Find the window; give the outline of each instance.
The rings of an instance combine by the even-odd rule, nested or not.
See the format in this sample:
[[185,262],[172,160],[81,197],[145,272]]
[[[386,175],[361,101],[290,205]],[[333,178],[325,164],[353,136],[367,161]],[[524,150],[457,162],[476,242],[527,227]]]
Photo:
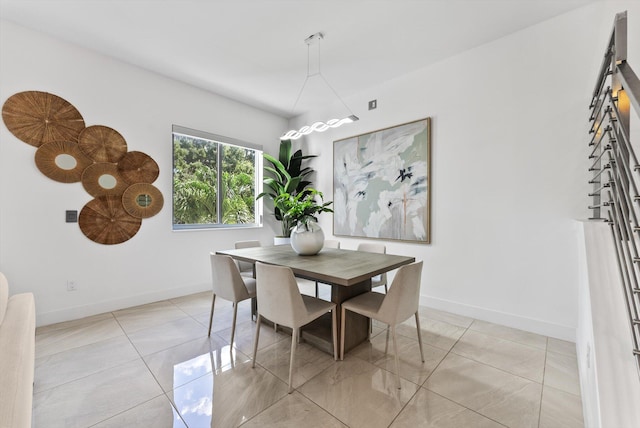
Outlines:
[[250,227],[260,226],[262,222],[262,203],[255,198],[260,193],[262,180],[262,147],[225,137],[173,125],[173,230],[225,227]]

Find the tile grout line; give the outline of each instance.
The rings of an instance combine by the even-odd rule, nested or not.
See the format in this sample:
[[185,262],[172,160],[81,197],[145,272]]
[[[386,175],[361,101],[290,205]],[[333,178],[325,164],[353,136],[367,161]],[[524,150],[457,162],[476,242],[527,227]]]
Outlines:
[[[464,358],[494,369],[507,374],[517,377],[526,381],[535,383],[543,386],[544,378],[544,374],[546,366],[546,355],[548,351],[544,350],[545,354],[545,366],[543,366],[543,382],[538,382],[534,380],[530,379],[518,374],[513,373],[498,367],[496,367],[488,363],[483,362],[467,356],[461,355],[457,353],[453,350],[455,346],[459,342],[459,338],[445,357],[452,353],[459,357]],[[534,348],[541,351],[543,350],[539,348]],[[464,334],[460,337],[462,338]]]
[[[53,390],[64,385],[84,379],[104,372],[108,370],[112,370],[135,361],[133,358],[132,360],[124,362],[116,366],[104,368],[94,373],[91,373],[76,379],[70,380],[70,381],[42,391],[37,391],[40,393]],[[132,407],[123,410],[89,426],[94,426],[101,423],[141,405],[146,403],[163,395],[164,391],[151,372],[152,376],[162,391],[162,394],[154,396],[147,400]],[[132,346],[135,351],[142,362],[148,368],[145,363],[136,347],[131,341],[119,322],[113,313],[114,312],[109,312],[122,331],[124,335]],[[99,341],[77,347],[71,348],[68,350],[76,350],[81,347],[95,344],[101,342]],[[117,338],[117,336],[113,338],[105,339],[106,340]],[[74,328],[73,326],[68,329]],[[61,352],[68,351],[66,350]],[[57,353],[52,355],[59,354]]]
[[[549,337],[545,336],[535,333],[529,332],[525,330],[516,329],[511,327],[499,325],[500,324],[495,324],[508,329],[514,330],[517,332],[522,332],[542,337],[545,339],[545,347],[544,349],[519,341],[511,339],[492,333],[485,331],[472,328],[473,323],[467,328],[475,332],[496,338],[506,341],[541,350],[547,350],[547,344]],[[487,320],[483,322],[489,323]],[[489,324],[493,324],[495,323],[491,323]]]
[[471,328],[469,328],[472,332],[480,334],[501,340],[507,342],[512,343],[534,349],[544,351],[546,352],[547,347],[546,342],[549,338],[546,336],[542,336],[545,340],[545,348],[541,348],[533,345],[510,339],[500,336],[496,334],[492,334],[484,331],[478,330]]
[[[112,311],[113,316],[132,346],[135,350],[140,360],[143,364],[162,392],[162,394],[154,398],[154,399],[161,396],[165,396],[168,400],[171,407],[175,409],[181,421],[184,423],[185,427],[189,428],[187,424],[182,415],[174,405],[174,404],[168,396],[164,389],[150,368],[142,355],[139,350],[131,340],[128,333],[126,332],[113,312]],[[127,411],[131,410],[144,403],[141,403],[137,405],[126,410]]]
[[[95,342],[90,342],[83,345],[73,346],[70,348],[66,349],[50,354],[43,355],[39,357],[37,356],[35,357],[36,359],[41,358],[48,357],[64,352],[78,349],[79,348],[90,345],[109,339],[117,337],[117,336],[99,340]],[[53,330],[49,332],[42,333],[39,335],[46,335],[52,333],[65,332],[63,331],[69,330],[76,329],[81,326],[79,326],[74,327],[68,327],[56,330]],[[104,319],[102,320],[98,320],[86,325],[92,326],[108,319]],[[34,337],[37,338],[38,334]],[[116,318],[112,315],[114,319]],[[81,327],[86,327],[84,325]],[[124,334],[124,329],[123,332]]]
[[[398,413],[392,420],[388,427],[392,425],[395,421],[405,409],[407,406],[415,397],[422,387],[431,392],[433,392],[424,387],[424,385],[429,379],[449,354],[453,348],[458,342],[462,336],[466,333],[469,327],[465,327],[464,331],[456,341],[446,353],[421,384],[418,384],[418,387],[415,392],[409,400],[403,405],[401,409]],[[469,409],[465,406],[461,406],[467,409]],[[444,322],[443,320],[438,322]],[[461,328],[463,327],[457,326]],[[437,348],[440,349],[442,348]]]
[[[47,388],[36,392],[34,387],[34,390],[33,394],[39,394],[45,392],[50,391],[73,382],[81,380],[91,376],[120,366],[134,361],[133,358],[132,360],[124,362],[115,366],[111,367],[104,368],[94,373],[91,373],[84,376],[61,383],[52,387]],[[71,351],[75,352],[79,349],[88,346],[95,345],[103,341],[117,339],[119,336],[109,338],[100,340],[100,341],[90,343],[83,345],[77,346],[67,349],[51,354],[45,355],[40,357],[36,357],[36,359],[42,358],[46,358],[54,356],[62,353]],[[70,327],[62,330],[72,329],[78,327]],[[34,376],[34,386],[37,382],[37,378],[36,380]],[[126,337],[126,334],[123,335]],[[35,366],[34,369],[35,372]]]
[[540,394],[540,402],[538,414],[538,428],[540,427],[541,422],[542,406],[544,391],[545,382],[546,368],[547,356],[549,351],[548,350],[548,344],[549,340],[547,336],[546,345],[544,362],[543,371],[543,377]]
[[[443,396],[434,391],[431,390],[424,386],[442,363],[449,355],[449,354],[453,354],[462,358],[466,358],[479,364],[482,364],[510,375],[518,377],[531,382],[538,383],[525,378],[505,371],[501,369],[492,366],[457,354],[453,350],[462,337],[466,334],[468,330],[477,331],[470,328],[473,322],[465,329],[463,334],[458,338],[447,353],[429,375],[420,387],[428,391],[438,395],[474,413],[478,414],[483,417],[493,421],[501,425],[507,426],[503,424],[458,402],[448,397]],[[546,348],[545,350],[545,363],[546,361]],[[546,337],[545,341],[548,341],[548,337]],[[543,374],[543,381],[544,379],[544,372]],[[539,418],[538,419],[538,426],[539,424]]]
[[[484,362],[476,359],[470,356],[462,355],[454,351],[452,346],[451,352],[457,356],[470,360],[475,362],[495,369],[500,371],[520,378],[527,381],[536,383],[543,386],[543,381],[539,382],[535,380],[531,379],[519,374],[511,372],[502,368],[494,366],[490,363]],[[544,381],[544,373],[545,367],[543,366],[543,370],[542,377]],[[544,360],[543,364],[547,362],[546,361],[546,350],[545,353]],[[541,349],[537,348],[535,349],[542,351]]]
[[247,424],[251,421],[258,417],[260,415],[268,410],[272,407],[276,405],[283,400],[287,398],[287,394],[276,401],[271,405],[264,409],[260,412],[250,418],[239,425],[239,427],[240,427]]
[[437,392],[424,388],[425,390],[438,396],[444,399],[452,402],[462,407],[467,410],[480,416],[484,418],[492,421],[498,424],[507,428],[511,428],[509,426],[492,418],[477,411],[469,408]]
[[[297,389],[294,389],[305,398],[318,407],[345,426],[345,427],[350,428],[350,426],[344,421],[337,416],[327,410],[318,403],[314,401],[311,397],[309,397],[302,392]],[[325,369],[326,370],[329,368]]]

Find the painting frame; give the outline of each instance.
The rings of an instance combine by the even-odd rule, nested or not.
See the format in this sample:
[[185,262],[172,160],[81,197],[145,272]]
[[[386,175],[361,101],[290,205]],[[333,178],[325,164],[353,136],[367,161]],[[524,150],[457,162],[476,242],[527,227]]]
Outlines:
[[431,231],[431,135],[432,131],[431,116],[421,119],[337,140],[333,143],[333,235],[340,236],[430,244],[432,240]]

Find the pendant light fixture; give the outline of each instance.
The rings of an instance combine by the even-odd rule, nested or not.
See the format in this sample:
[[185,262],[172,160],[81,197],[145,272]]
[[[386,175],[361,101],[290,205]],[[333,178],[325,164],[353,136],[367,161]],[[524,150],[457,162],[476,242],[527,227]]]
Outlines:
[[[338,119],[330,119],[325,122],[321,121],[316,121],[310,125],[306,125],[297,130],[293,129],[285,133],[280,139],[283,140],[294,140],[314,132],[323,132],[331,128],[336,128],[344,124],[354,122],[360,119],[353,113],[335,90],[324,77],[321,72],[320,65],[320,42],[325,36],[320,31],[304,39],[308,49],[308,60],[307,75],[302,87],[299,92],[296,100],[292,109],[292,113],[298,104],[310,78],[318,76],[344,106],[351,115]],[[317,44],[317,73],[311,73],[311,46]]]

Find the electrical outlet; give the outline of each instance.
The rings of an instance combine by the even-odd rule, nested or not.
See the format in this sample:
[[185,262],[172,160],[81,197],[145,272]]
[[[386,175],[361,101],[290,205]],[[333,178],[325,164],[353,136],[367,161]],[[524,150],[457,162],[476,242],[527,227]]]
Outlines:
[[68,292],[77,291],[77,282],[74,280],[68,280],[67,283],[67,290]]
[[376,109],[377,107],[377,100],[370,100],[368,104],[368,109],[371,110]]

